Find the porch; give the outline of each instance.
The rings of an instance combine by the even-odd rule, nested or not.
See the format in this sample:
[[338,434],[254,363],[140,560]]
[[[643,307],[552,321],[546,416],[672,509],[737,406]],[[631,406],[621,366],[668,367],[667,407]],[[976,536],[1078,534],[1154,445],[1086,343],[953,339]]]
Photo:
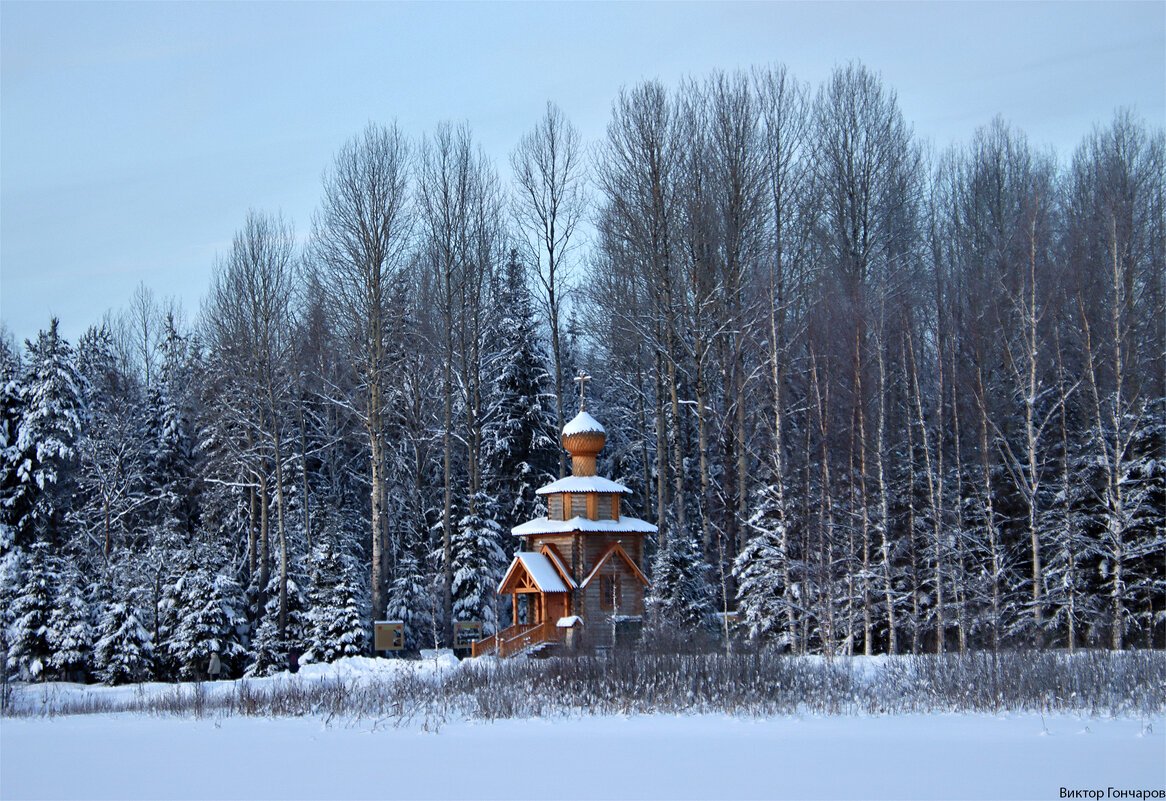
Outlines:
[[549,643],[557,643],[563,641],[565,629],[557,628],[555,620],[547,620],[535,623],[525,623],[513,625],[496,634],[472,644],[472,657],[490,654],[494,654],[502,658],[507,658],[523,652],[533,647]]
[[514,614],[518,616],[520,595],[526,597],[526,622],[517,622],[505,630],[472,644],[471,654],[475,657],[485,654],[494,653],[503,658],[511,656],[543,643],[558,642],[565,638],[564,630],[557,628],[556,623],[570,614],[571,589],[575,586],[569,574],[553,552],[544,551],[540,553],[524,552],[517,554],[498,589],[498,595],[511,595]]

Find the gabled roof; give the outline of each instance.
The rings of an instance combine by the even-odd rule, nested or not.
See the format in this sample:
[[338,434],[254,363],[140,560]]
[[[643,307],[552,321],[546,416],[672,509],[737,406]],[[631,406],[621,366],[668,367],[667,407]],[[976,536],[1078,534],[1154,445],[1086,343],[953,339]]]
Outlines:
[[598,575],[600,570],[606,562],[614,556],[618,556],[622,559],[645,586],[650,586],[650,582],[630,557],[618,543],[609,547],[596,563],[591,572],[580,585],[581,588],[586,588],[594,578]]
[[540,549],[540,553],[548,558],[566,585],[573,589],[578,588],[560,554],[553,544],[545,543]]
[[537,495],[543,495],[561,492],[570,492],[581,493],[592,492],[615,493],[631,493],[630,489],[623,485],[606,478],[595,476],[568,476],[535,490]]
[[638,518],[622,516],[619,520],[593,520],[578,516],[565,521],[551,520],[546,517],[541,517],[512,528],[512,533],[516,536],[527,536],[547,534],[582,532],[622,534],[627,533],[648,534],[657,532],[657,527]]
[[522,552],[516,555],[510,567],[500,583],[498,593],[512,592],[516,589],[534,589],[541,592],[568,592],[568,587],[548,557],[542,553]]

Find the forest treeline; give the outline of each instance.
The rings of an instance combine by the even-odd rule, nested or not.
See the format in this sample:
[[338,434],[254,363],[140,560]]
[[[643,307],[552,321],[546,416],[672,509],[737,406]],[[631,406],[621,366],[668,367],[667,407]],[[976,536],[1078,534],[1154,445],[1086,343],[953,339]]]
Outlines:
[[589,372],[588,410],[609,428],[599,470],[634,489],[629,511],[660,526],[650,551],[649,637],[709,626],[715,611],[735,611],[744,636],[800,653],[896,653],[1014,647],[1163,647],[1166,642],[1166,137],[1125,109],[1097,126],[1065,163],[1001,119],[989,120],[966,144],[938,153],[915,137],[890,87],[862,64],[848,64],[812,88],[781,67],[628,87],[614,100],[605,138],[589,147],[553,103],[511,152],[507,182],[465,125],[444,124],[415,139],[395,126],[371,124],[343,146],[325,171],[319,207],[300,236],[277,212],[251,211],[218,261],[202,307],[193,321],[145,287],[71,345],[52,324],[20,349],[8,337],[0,349],[0,538],[6,669],[23,677],[88,676],[114,681],[195,677],[215,651],[229,674],[280,670],[292,648],[317,661],[370,650],[371,620],[404,619],[410,648],[449,644],[452,620],[484,620],[487,632],[510,619],[493,590],[516,544],[508,528],[543,513],[533,490],[568,470],[557,432],[580,408],[574,375]]

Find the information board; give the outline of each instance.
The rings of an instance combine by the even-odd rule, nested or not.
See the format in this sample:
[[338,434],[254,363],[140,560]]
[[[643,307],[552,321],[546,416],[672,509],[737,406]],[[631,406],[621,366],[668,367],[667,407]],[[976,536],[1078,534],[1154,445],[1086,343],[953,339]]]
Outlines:
[[404,646],[404,621],[376,621],[374,625],[374,651],[389,651],[402,650]]
[[472,644],[482,638],[482,621],[458,621],[454,623],[454,648],[465,649],[471,648]]

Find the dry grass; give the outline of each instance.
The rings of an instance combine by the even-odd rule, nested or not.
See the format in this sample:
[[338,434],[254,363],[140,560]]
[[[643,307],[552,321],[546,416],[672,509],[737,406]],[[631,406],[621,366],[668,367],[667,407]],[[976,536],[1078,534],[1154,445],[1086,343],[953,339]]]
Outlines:
[[12,687],[5,715],[21,717],[113,713],[189,716],[323,717],[328,721],[375,720],[378,725],[414,725],[433,730],[449,719],[496,719],[588,714],[717,713],[753,716],[793,714],[873,714],[1018,711],[1071,712],[1092,715],[1150,715],[1166,709],[1166,652],[1084,652],[1071,657],[1059,651],[904,657],[872,661],[797,657],[761,650],[752,652],[688,654],[618,652],[606,658],[588,657],[505,661],[477,660],[440,675],[414,671],[356,679],[292,680],[174,685],[164,691],[118,694],[58,692],[52,685]]

